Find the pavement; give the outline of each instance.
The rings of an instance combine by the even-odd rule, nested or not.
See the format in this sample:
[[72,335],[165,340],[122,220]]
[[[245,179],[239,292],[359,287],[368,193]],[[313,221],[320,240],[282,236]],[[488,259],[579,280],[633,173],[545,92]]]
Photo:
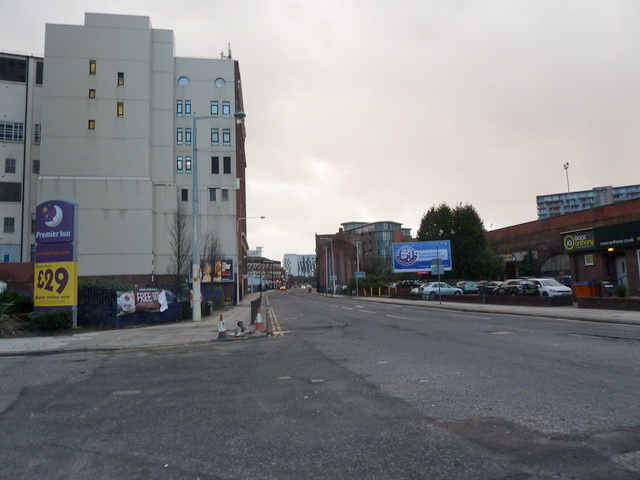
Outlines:
[[[261,314],[266,330],[271,330],[270,334],[255,331],[255,327],[250,325],[251,315],[251,302],[259,297],[259,292],[246,295],[237,305],[230,305],[205,317],[199,322],[187,321],[134,328],[98,331],[65,335],[29,337],[0,339],[0,357],[95,351],[111,351],[196,345],[201,345],[218,342],[219,319],[222,314],[226,330],[226,338],[230,341],[258,338],[266,338],[272,334],[283,334],[276,317],[270,318],[268,295],[263,295]],[[640,311],[609,310],[576,308],[576,306],[538,307],[474,304],[465,304],[452,302],[394,299],[382,297],[341,297],[357,302],[384,303],[434,309],[554,318],[580,321],[601,322],[640,326]],[[238,321],[242,321],[248,331],[243,337],[234,337]]]

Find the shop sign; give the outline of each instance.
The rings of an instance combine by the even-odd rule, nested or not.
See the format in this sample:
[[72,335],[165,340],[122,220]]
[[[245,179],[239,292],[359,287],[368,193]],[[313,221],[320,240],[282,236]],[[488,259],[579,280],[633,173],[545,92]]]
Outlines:
[[640,222],[628,223],[603,227],[597,228],[596,231],[597,247],[602,248],[621,247],[637,245],[640,244]]
[[595,236],[593,230],[582,231],[569,233],[562,236],[564,249],[568,252],[583,250],[594,249],[595,247]]

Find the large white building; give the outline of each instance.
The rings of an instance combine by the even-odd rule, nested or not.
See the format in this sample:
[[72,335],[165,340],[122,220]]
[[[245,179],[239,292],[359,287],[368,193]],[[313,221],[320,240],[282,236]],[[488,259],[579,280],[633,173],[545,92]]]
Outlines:
[[35,211],[37,186],[37,178],[40,166],[41,123],[41,109],[43,74],[43,58],[5,53],[0,53],[0,163],[0,229],[0,262],[32,262],[33,229],[32,215]]
[[[149,17],[86,13],[84,25],[46,24],[41,122],[34,112],[30,124],[43,126],[41,144],[23,164],[38,158],[40,170],[26,184],[37,182],[37,199],[34,194],[28,210],[33,213],[35,204],[54,199],[78,203],[78,268],[80,276],[130,276],[168,273],[172,250],[170,235],[174,217],[180,204],[189,218],[187,224],[192,226],[193,176],[197,166],[200,242],[209,234],[218,238],[220,256],[233,261],[234,278],[248,247],[246,239],[245,152],[244,110],[238,62],[226,56],[216,59],[187,58],[175,57],[174,31],[153,29]],[[22,243],[23,256],[33,247],[33,232],[32,228]],[[25,116],[16,105],[11,121],[23,123]],[[19,217],[20,204],[16,203],[14,216]],[[21,221],[24,228],[29,227],[29,217]],[[39,94],[29,100],[39,104]]]
[[316,270],[316,254],[285,254],[283,260],[283,267],[285,270],[287,276],[302,277],[315,278]]

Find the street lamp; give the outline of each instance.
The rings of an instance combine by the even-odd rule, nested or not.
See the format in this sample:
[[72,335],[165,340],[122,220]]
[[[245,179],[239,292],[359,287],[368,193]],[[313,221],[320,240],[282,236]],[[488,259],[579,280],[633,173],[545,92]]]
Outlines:
[[[237,255],[236,268],[237,272],[236,273],[236,304],[239,304],[240,298],[240,284],[241,280],[240,261],[240,257],[241,249],[239,246]],[[241,217],[237,219],[236,226],[236,242],[238,242],[239,221],[244,220],[256,218],[265,219],[265,216],[255,216],[253,217]]]
[[[201,295],[200,272],[199,237],[199,198],[198,191],[197,130],[197,121],[207,119],[220,118],[215,115],[210,115],[206,116],[192,116],[192,153],[193,161],[192,165],[193,195],[192,201],[193,213],[192,266],[192,321],[201,321]],[[243,112],[238,112],[233,115],[236,119],[236,123],[240,124],[247,115]]]
[[570,212],[571,210],[571,201],[570,194],[569,179],[568,172],[569,166],[569,162],[566,162],[563,166],[565,170],[566,174],[567,184],[569,198],[568,196],[569,207]]
[[[324,237],[319,238],[322,240],[329,240],[331,244],[331,266],[332,276],[331,274],[333,287],[332,295],[334,294],[336,289],[335,284],[336,279],[335,270],[335,260],[333,244],[333,240],[332,238]],[[326,253],[325,256],[326,258]]]

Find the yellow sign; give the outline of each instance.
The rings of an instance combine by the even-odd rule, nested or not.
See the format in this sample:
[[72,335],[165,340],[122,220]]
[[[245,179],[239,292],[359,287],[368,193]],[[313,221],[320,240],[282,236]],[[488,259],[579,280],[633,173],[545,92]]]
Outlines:
[[53,262],[51,263],[36,263],[34,277],[34,306],[39,307],[62,306],[73,306],[77,305],[77,262]]

